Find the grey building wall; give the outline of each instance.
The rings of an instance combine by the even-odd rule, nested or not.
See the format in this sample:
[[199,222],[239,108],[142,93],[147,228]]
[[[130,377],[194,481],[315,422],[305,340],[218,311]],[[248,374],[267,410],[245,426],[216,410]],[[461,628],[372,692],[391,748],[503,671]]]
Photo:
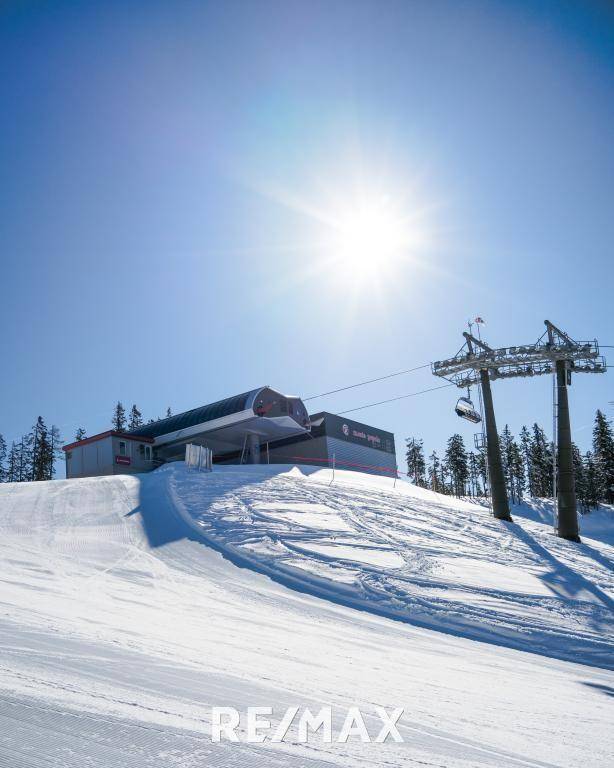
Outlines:
[[[66,478],[73,478],[112,475],[117,474],[131,474],[149,471],[155,467],[152,461],[146,459],[146,445],[152,450],[152,446],[148,443],[143,443],[115,436],[109,436],[75,447],[66,453]],[[130,464],[117,463],[116,457],[120,455],[120,441],[125,444],[126,457],[130,459]]]
[[332,437],[326,437],[329,460],[335,457],[335,464],[337,468],[358,471],[372,474],[385,475],[393,477],[396,469],[396,458],[395,454],[365,446],[358,445]]
[[112,441],[112,437],[99,440],[76,447],[66,453],[66,478],[74,478],[113,474]]
[[266,445],[261,448],[261,462],[266,463],[268,458],[271,463],[300,463],[300,459],[306,459],[305,463],[310,464],[326,466],[328,457],[328,449],[327,438],[324,436],[313,438],[307,438],[300,441],[293,442],[287,441],[287,443],[282,445],[270,446],[267,454]]
[[[329,413],[323,412],[311,416],[312,424],[311,435],[303,437],[281,441],[269,447],[268,459],[273,463],[304,463],[309,466],[331,466],[334,455],[336,468],[394,477],[397,467],[393,434],[370,426]],[[266,448],[262,447],[262,461],[267,462]]]
[[[269,457],[270,463],[295,464],[303,462],[307,465],[332,467],[332,460],[334,455],[336,468],[394,477],[396,466],[396,455],[366,446],[362,446],[327,436],[322,436],[316,438],[269,448]],[[265,464],[267,460],[266,447],[262,447],[261,460]]]

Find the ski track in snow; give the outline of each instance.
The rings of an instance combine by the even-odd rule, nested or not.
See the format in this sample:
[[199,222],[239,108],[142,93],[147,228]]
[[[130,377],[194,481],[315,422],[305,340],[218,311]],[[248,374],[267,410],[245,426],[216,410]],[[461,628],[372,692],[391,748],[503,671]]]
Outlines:
[[[191,473],[180,463],[147,475],[0,486],[0,765],[21,766],[220,766],[290,768],[425,766],[529,766],[533,768],[610,765],[614,747],[611,730],[613,693],[612,648],[613,549],[607,510],[586,521],[584,545],[559,542],[549,530],[545,503],[515,510],[516,527],[494,521],[484,508],[383,479],[339,471],[332,486],[330,471],[279,467],[217,467],[212,474]],[[349,706],[361,706],[372,734],[379,730],[373,706],[405,707],[400,727],[404,744],[324,744],[318,736],[305,745],[296,742],[296,728],[283,744],[211,743],[210,706],[274,706],[274,725],[288,706],[333,707],[336,732]]]
[[[587,538],[577,547],[556,538],[548,526],[521,517],[532,510],[515,509],[516,525],[495,521],[481,505],[447,498],[400,483],[393,489],[390,479],[359,483],[353,473],[337,473],[337,482],[329,486],[330,471],[316,471],[304,476],[298,468],[289,472],[270,471],[264,482],[253,482],[252,476],[239,468],[214,479],[186,474],[170,479],[175,502],[211,542],[230,556],[249,563],[285,583],[351,605],[427,627],[537,653],[609,668],[614,668],[614,546]],[[298,524],[296,510],[302,510],[306,524]],[[340,525],[326,526],[334,518]],[[385,559],[396,560],[390,568]],[[295,512],[286,520],[285,511]]]

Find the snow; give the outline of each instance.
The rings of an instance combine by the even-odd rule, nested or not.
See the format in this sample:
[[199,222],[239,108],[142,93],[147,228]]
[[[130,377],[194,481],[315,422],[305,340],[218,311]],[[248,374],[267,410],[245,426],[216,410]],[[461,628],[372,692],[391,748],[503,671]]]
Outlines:
[[[553,537],[546,505],[538,503],[514,510],[516,525],[495,522],[480,505],[447,498],[388,479],[337,471],[331,485],[331,471],[284,467],[216,467],[212,474],[195,473],[176,463],[149,474],[0,486],[0,764],[15,766],[283,766],[313,768],[328,766],[609,766],[614,748],[611,727],[614,674],[612,603],[614,589],[611,511],[603,510],[584,522],[581,546]],[[276,723],[288,706],[332,706],[337,727],[349,706],[360,706],[374,723],[374,706],[405,708],[399,727],[404,744],[325,744],[318,736],[305,745],[297,743],[295,729],[282,744],[211,743],[211,706],[272,706]]]
[[171,466],[165,468],[174,504],[208,541],[237,563],[247,565],[284,583],[342,603],[427,627],[555,657],[613,668],[612,611],[614,604],[613,549],[610,543],[586,537],[577,548],[553,536],[543,501],[537,516],[534,505],[514,510],[518,524],[496,522],[482,505],[439,495],[404,482],[337,470],[333,484],[330,470],[284,467],[229,467],[213,477],[184,473]]
[[547,569],[541,568],[534,568],[530,571],[521,569],[510,565],[459,556],[455,558],[439,557],[437,564],[437,576],[451,584],[460,582],[477,591],[496,590],[504,590],[509,593],[550,597],[551,592],[544,580],[547,575]]

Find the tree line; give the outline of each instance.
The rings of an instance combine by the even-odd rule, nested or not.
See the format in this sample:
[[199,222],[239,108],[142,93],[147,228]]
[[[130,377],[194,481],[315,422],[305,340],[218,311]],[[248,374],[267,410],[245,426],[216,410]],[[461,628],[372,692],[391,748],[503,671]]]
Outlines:
[[[454,434],[448,439],[445,451],[441,457],[434,451],[425,459],[423,441],[412,437],[406,439],[407,474],[415,484],[447,495],[480,497],[486,495],[488,484],[485,450],[467,450],[461,434]],[[553,491],[553,468],[554,447],[541,426],[535,423],[530,429],[523,426],[517,439],[506,425],[500,436],[501,455],[508,495],[513,504],[520,502],[525,495],[533,497],[550,497]],[[592,449],[583,454],[576,445],[572,445],[576,492],[580,509],[587,511],[601,503],[614,503],[614,434],[611,426],[604,414],[598,409],[595,418],[592,439]]]
[[[25,482],[51,480],[55,477],[57,460],[63,458],[62,446],[64,442],[61,438],[59,429],[54,425],[48,427],[40,415],[32,428],[17,441],[13,441],[9,448],[2,434],[0,434],[0,482]],[[114,408],[111,423],[114,430],[124,432],[136,429],[145,423],[140,410],[134,403],[127,416],[124,406],[119,400]],[[79,426],[73,440],[80,441],[87,437],[86,430]],[[172,415],[170,406],[167,410],[165,418]],[[151,418],[147,423],[153,423],[160,420]]]
[[[112,419],[112,426],[115,431],[120,432],[132,431],[137,429],[145,424],[141,411],[137,407],[134,403],[127,416],[126,411],[121,401],[118,401],[114,409]],[[172,416],[171,408],[169,406],[164,417],[150,418],[147,423],[154,423],[161,420],[161,418],[168,418]]]
[[[154,423],[162,419],[172,416],[171,408],[169,406],[164,417],[150,418],[146,423],[143,418],[142,413],[135,403],[133,404],[128,414],[121,401],[118,401],[114,407],[111,420],[111,426],[114,431],[119,432],[127,432],[135,430],[147,423]],[[87,434],[83,428],[79,427],[75,435],[75,440],[77,442],[86,438]]]
[[49,480],[53,479],[56,471],[55,466],[58,459],[62,457],[61,449],[63,442],[58,428],[54,425],[47,427],[43,417],[39,416],[32,428],[17,441],[13,441],[9,449],[3,436],[0,433],[0,482],[23,482]]

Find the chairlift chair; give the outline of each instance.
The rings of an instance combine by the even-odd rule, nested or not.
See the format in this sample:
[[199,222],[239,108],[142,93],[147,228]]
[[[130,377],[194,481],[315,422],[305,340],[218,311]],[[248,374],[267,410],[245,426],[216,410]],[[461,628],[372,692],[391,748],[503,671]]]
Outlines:
[[477,423],[481,422],[481,415],[474,407],[473,403],[469,397],[460,397],[455,407],[455,411],[458,416],[467,420],[473,423]]

